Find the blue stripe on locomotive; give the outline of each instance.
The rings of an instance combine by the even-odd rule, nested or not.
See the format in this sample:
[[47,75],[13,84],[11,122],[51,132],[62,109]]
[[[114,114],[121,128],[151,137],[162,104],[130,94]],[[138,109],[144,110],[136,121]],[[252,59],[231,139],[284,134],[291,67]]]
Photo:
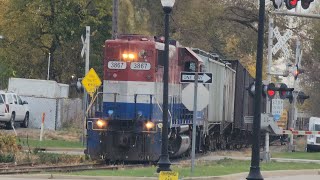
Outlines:
[[[158,120],[156,121],[162,120],[162,112],[159,106],[160,105],[155,104],[143,103],[131,103],[115,102],[117,103],[111,102],[104,102],[103,105],[104,112],[105,116],[109,117],[112,112],[112,117],[118,120],[130,120],[134,119],[139,115],[141,115],[144,120],[149,120],[153,121]],[[177,125],[182,124],[192,124],[193,116],[193,112],[186,109],[183,104],[179,103],[180,104],[169,104],[169,110],[171,114],[171,116],[169,114],[169,118],[172,116],[173,122],[173,124]],[[200,121],[204,119],[204,112],[202,111],[198,111],[197,114],[197,120]]]

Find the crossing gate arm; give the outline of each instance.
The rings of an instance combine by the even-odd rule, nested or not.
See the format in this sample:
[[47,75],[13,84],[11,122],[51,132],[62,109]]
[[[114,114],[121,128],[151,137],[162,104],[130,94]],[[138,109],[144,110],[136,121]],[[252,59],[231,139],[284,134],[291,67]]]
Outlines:
[[283,133],[281,134],[286,134],[301,135],[314,135],[319,134],[320,136],[320,131],[306,131],[292,130],[283,130]]

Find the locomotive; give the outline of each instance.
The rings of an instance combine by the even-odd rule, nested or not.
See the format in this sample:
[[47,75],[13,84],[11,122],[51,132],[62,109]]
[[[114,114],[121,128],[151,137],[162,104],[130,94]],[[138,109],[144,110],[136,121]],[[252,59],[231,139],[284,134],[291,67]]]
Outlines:
[[[164,44],[161,38],[141,35],[130,35],[120,35],[116,40],[106,40],[104,51],[104,65],[103,88],[102,92],[98,92],[95,101],[95,105],[91,108],[91,112],[86,121],[87,137],[87,145],[85,153],[95,159],[102,158],[108,162],[127,161],[149,161],[154,162],[158,161],[161,151],[162,112],[164,53]],[[192,130],[192,124],[196,123],[196,152],[203,152],[221,149],[235,149],[250,145],[252,125],[244,123],[244,116],[253,116],[253,100],[246,89],[254,80],[238,60],[221,60],[218,55],[206,52],[199,49],[184,47],[176,41],[171,40],[169,47],[169,95],[168,122],[169,126],[168,133],[168,149],[170,157],[188,156],[191,150]],[[182,91],[189,85],[180,83],[180,72],[209,72],[213,74],[212,84],[199,84],[209,91],[209,103],[207,107],[196,112],[196,122],[193,121],[193,113],[187,109],[182,102],[184,97],[194,99],[191,93],[189,97],[182,96]]]

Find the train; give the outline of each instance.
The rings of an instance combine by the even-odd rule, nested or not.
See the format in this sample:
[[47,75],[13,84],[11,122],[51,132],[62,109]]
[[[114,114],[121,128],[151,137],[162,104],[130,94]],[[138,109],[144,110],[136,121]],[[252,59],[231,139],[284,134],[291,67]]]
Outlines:
[[[124,34],[115,39],[105,41],[103,67],[104,65],[103,88],[97,94],[92,107],[86,121],[86,148],[85,153],[93,159],[102,159],[108,162],[131,161],[139,161],[157,162],[161,153],[161,135],[163,127],[162,118],[164,55],[164,39],[159,37],[133,34]],[[208,52],[195,48],[183,47],[178,41],[170,40],[169,51],[169,77],[168,84],[169,88],[168,129],[168,150],[170,158],[189,156],[191,150],[192,132],[192,124],[196,123],[196,153],[228,149],[238,149],[250,146],[252,133],[252,124],[244,122],[245,116],[253,116],[254,107],[253,100],[247,89],[254,79],[242,64],[237,60],[222,60],[218,54]],[[193,94],[184,94],[184,90],[191,84],[181,82],[181,72],[197,72],[212,73],[212,84],[198,84],[208,92],[197,95],[201,98],[209,99],[208,105],[196,112],[196,122],[193,122],[193,112],[188,109],[183,102],[193,100]],[[262,102],[262,109],[265,109],[265,98]]]

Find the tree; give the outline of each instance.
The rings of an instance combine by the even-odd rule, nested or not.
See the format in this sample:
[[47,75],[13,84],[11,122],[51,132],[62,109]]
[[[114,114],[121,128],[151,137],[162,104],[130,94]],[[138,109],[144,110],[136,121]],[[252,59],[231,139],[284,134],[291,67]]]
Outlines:
[[0,29],[6,38],[5,48],[3,53],[8,59],[7,61],[11,63],[11,67],[16,70],[18,77],[45,79],[47,72],[48,54],[51,54],[50,78],[59,82],[67,82],[72,73],[82,77],[84,72],[84,62],[81,60],[80,53],[82,46],[80,36],[84,33],[86,24],[91,26],[91,63],[102,72],[101,60],[103,53],[103,47],[104,41],[110,37],[111,27],[111,0],[71,0],[67,1],[55,0],[46,1],[38,0],[27,0],[23,1],[15,0],[7,1],[7,8],[1,14],[3,20],[0,25]]

